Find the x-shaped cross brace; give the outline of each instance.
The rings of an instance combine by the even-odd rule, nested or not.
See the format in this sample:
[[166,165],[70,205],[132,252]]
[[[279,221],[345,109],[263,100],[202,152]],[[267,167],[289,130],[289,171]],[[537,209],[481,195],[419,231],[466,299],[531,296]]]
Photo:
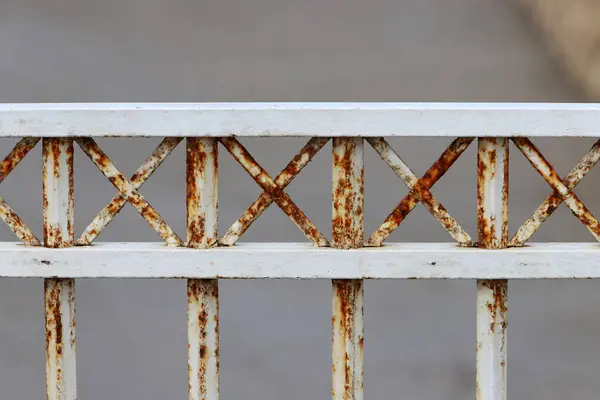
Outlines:
[[[39,240],[25,223],[21,219],[2,197],[0,197],[0,217],[11,229],[19,239],[27,245],[34,246],[42,245]],[[0,184],[6,178],[23,159],[36,145],[40,139],[38,138],[22,138],[14,147],[2,162],[0,166]]]
[[281,209],[312,242],[319,246],[328,246],[329,242],[316,227],[283,190],[310,161],[315,154],[323,147],[328,140],[327,138],[312,138],[278,176],[273,180],[268,174],[254,159],[238,140],[231,137],[219,138],[219,141],[265,192],[261,195],[232,226],[222,238],[221,243],[225,245],[233,245],[237,240],[264,211],[274,201]]
[[86,229],[77,243],[83,245],[91,243],[104,227],[106,227],[128,201],[158,234],[159,233],[167,245],[180,246],[182,241],[138,191],[143,184],[152,174],[182,139],[178,138],[165,138],[155,151],[129,180],[117,169],[107,155],[102,151],[94,140],[90,138],[77,138],[75,140],[83,151],[108,179],[119,192]]
[[521,246],[532,236],[539,227],[555,210],[563,201],[574,215],[584,224],[597,240],[600,240],[600,226],[598,221],[576,195],[571,191],[596,164],[600,159],[600,141],[596,142],[590,150],[581,160],[575,168],[562,180],[554,168],[544,157],[539,150],[529,139],[522,137],[514,137],[513,141],[526,158],[549,185],[554,190],[522,226],[511,240],[508,246]]
[[380,246],[383,242],[399,225],[420,201],[461,246],[473,246],[474,242],[468,234],[448,212],[445,208],[431,193],[429,189],[438,181],[468,147],[474,138],[459,138],[453,141],[440,157],[430,168],[422,178],[418,179],[384,138],[366,138],[369,143],[381,157],[401,179],[409,187],[410,191],[376,231],[372,234],[367,243],[368,246]]

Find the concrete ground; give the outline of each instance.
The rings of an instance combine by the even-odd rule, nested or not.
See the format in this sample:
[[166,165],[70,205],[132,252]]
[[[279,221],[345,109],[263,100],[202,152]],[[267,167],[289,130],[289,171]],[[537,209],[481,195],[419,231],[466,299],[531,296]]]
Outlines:
[[[582,101],[577,92],[566,80],[516,1],[473,0],[307,0],[303,1],[243,0],[200,1],[178,0],[0,0],[0,102],[130,101]],[[223,281],[221,287],[221,390],[223,399],[313,399],[330,397],[331,290],[329,281]],[[375,281],[366,283],[365,397],[371,399],[397,398],[463,400],[475,397],[475,283],[471,281]],[[184,281],[78,280],[78,359],[79,397],[89,400],[112,399],[162,400],[186,397],[186,302]],[[596,345],[600,330],[600,285],[594,281],[516,281],[510,283],[509,397],[516,399],[595,399],[600,388],[600,347]],[[43,304],[41,280],[4,280],[0,281],[0,399],[40,399],[44,393]],[[179,147],[141,191],[179,233],[184,233],[184,151]],[[288,189],[291,195],[326,234],[330,231],[330,150],[328,146]],[[475,152],[471,147],[433,191],[468,231],[475,235]],[[41,229],[40,151],[38,147],[0,187],[0,193],[39,234]],[[366,156],[366,226],[371,233],[407,190],[372,150]],[[514,147],[511,154],[511,233],[524,221],[550,190]],[[80,152],[76,153],[76,228],[79,233],[114,194],[114,189]],[[224,151],[221,158],[220,224],[223,232],[261,192]],[[273,205],[247,234],[247,241],[304,241],[297,229]],[[152,150],[157,141],[108,139],[100,142],[122,172],[132,173]],[[267,170],[275,174],[304,142],[298,139],[244,140]],[[392,237],[391,241],[445,241],[451,239],[420,205]],[[408,139],[391,141],[417,174],[422,174],[448,144],[446,140]],[[562,206],[534,238],[541,241],[592,241],[586,229]],[[159,239],[129,206],[98,240],[155,241]],[[565,174],[592,144],[589,140],[536,140],[561,174]],[[576,191],[596,215],[600,213],[597,170],[591,172]],[[8,229],[0,225],[0,240],[14,240]],[[14,140],[0,140],[1,154],[7,153]]]

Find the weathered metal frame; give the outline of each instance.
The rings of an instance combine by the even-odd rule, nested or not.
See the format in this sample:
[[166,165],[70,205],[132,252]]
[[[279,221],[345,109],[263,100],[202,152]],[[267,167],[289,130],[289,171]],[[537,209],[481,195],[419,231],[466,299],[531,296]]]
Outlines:
[[[506,399],[508,279],[600,278],[600,249],[596,243],[526,243],[540,226],[563,201],[599,241],[600,224],[572,190],[600,160],[600,139],[563,180],[528,137],[600,137],[600,104],[449,104],[355,103],[227,103],[213,104],[0,104],[0,138],[22,137],[0,165],[0,183],[42,138],[43,242],[39,241],[7,203],[0,197],[0,216],[23,243],[0,243],[0,277],[45,277],[46,363],[48,400],[76,400],[75,279],[80,278],[187,278],[189,400],[219,399],[219,279],[331,279],[332,283],[332,393],[333,399],[363,399],[364,301],[363,279],[477,279],[477,396],[478,400]],[[180,239],[138,191],[179,143],[186,140],[187,228],[185,241]],[[284,190],[332,138],[332,240],[321,233]],[[477,242],[472,238],[429,191],[476,139],[477,143]],[[364,241],[364,150],[366,140],[410,190],[379,228]],[[553,190],[510,240],[508,234],[508,153],[511,140]],[[74,146],[75,142],[119,192],[75,241],[74,232]],[[219,142],[261,188],[263,192],[221,238],[218,234],[218,174]],[[310,140],[273,180],[236,137],[302,136]],[[92,138],[105,137],[163,137],[162,142],[128,181]],[[276,203],[312,243],[236,243],[248,228],[272,203]],[[386,136],[456,137],[420,180],[386,140]],[[383,243],[418,203],[422,203],[454,239],[455,243]],[[163,239],[165,243],[92,243],[128,201]]]

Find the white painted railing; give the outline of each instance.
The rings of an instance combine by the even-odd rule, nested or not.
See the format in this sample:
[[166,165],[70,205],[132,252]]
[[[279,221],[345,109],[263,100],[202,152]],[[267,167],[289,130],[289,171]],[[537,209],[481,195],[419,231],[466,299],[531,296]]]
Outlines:
[[[43,149],[43,237],[41,241],[0,196],[0,215],[22,243],[0,243],[0,277],[45,277],[47,399],[76,400],[75,278],[188,278],[189,399],[217,399],[219,395],[219,334],[218,279],[269,278],[331,279],[333,283],[332,393],[334,399],[363,399],[363,279],[477,279],[477,399],[488,400],[506,399],[506,375],[507,279],[600,278],[600,250],[595,242],[600,236],[600,224],[572,190],[600,159],[599,140],[563,180],[528,137],[600,137],[600,106],[593,104],[411,104],[372,103],[224,104],[0,104],[0,137],[22,138],[0,165],[0,183],[40,141]],[[138,190],[182,140],[187,148],[187,238],[179,238]],[[330,139],[333,143],[332,194],[332,238],[326,238],[284,190]],[[478,147],[477,174],[478,232],[472,237],[429,191],[471,144]],[[365,235],[363,222],[364,194],[363,155],[365,144],[373,148],[410,190],[375,232]],[[512,237],[508,231],[508,186],[510,141],[549,184],[551,193]],[[218,147],[223,147],[264,191],[223,235],[218,235]],[[75,236],[73,147],[78,145],[116,189],[118,193],[79,236]],[[307,136],[306,144],[276,178],[269,175],[239,141],[245,136]],[[125,178],[92,137],[121,137],[162,136],[164,140],[130,179]],[[253,222],[271,205],[281,208],[308,239],[309,243],[235,244]],[[524,244],[562,202],[593,234],[594,244]],[[420,202],[453,237],[457,244],[385,243],[387,237]],[[455,137],[450,145],[421,178],[416,176],[384,138],[392,136]],[[128,202],[162,238],[164,243],[91,243]]]

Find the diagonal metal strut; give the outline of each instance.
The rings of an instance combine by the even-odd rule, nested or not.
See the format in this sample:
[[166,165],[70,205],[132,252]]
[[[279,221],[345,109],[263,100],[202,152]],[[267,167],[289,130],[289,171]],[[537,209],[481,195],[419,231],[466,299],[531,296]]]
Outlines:
[[265,192],[312,242],[319,247],[329,246],[329,242],[325,237],[308,218],[304,213],[283,190],[281,186],[277,184],[239,141],[233,137],[219,138],[219,140],[228,151]]
[[367,244],[371,246],[380,246],[383,242],[399,225],[420,201],[424,205],[454,239],[462,246],[474,246],[474,242],[468,234],[448,212],[444,206],[433,196],[429,190],[444,174],[468,147],[474,138],[461,138],[454,140],[451,144],[421,179],[418,179],[384,138],[366,138],[369,143],[381,157],[403,181],[410,188],[409,192],[375,232],[370,237]]
[[128,202],[133,206],[148,223],[163,239],[167,245],[180,246],[182,241],[148,202],[144,198],[137,190],[135,185],[129,180],[119,171],[108,157],[100,148],[94,140],[90,138],[77,138],[76,141],[83,151],[108,179]]
[[569,208],[574,215],[584,224],[596,239],[600,241],[600,225],[598,221],[581,201],[561,179],[557,172],[552,166],[544,157],[540,151],[528,138],[522,137],[516,137],[511,139],[526,158],[544,179],[548,184]]

